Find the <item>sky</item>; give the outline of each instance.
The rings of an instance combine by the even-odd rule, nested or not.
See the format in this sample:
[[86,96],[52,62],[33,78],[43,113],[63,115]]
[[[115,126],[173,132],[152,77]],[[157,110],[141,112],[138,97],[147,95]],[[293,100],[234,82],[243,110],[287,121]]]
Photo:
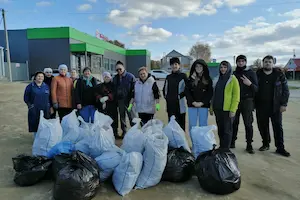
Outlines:
[[[125,44],[126,48],[135,49],[148,49],[151,53],[151,59],[157,60],[174,49],[182,54],[187,55],[190,49],[195,42],[206,43],[211,46],[212,58],[218,61],[227,60],[232,63],[233,57],[243,53],[248,59],[248,64],[252,64],[255,59],[261,59],[268,54],[275,56],[278,64],[286,64],[293,54],[295,48],[296,56],[300,55],[300,0],[180,0],[51,0],[47,1],[31,0],[0,0],[0,8],[4,8],[7,12],[7,29],[20,29],[42,27],[54,27],[69,26],[94,36],[97,29],[110,39],[119,41]],[[0,26],[3,29],[3,22]]]

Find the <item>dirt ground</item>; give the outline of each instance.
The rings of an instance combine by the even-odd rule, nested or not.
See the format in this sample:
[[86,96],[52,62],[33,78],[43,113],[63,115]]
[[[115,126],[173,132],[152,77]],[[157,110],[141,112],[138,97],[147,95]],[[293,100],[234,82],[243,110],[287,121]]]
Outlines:
[[[230,195],[224,196],[217,196],[206,193],[200,187],[196,177],[186,183],[176,184],[162,182],[155,187],[143,190],[137,190],[133,191],[123,199],[128,200],[151,200],[155,199],[176,200],[181,200],[185,199],[194,200],[200,199],[211,200],[215,199],[238,200],[299,200],[300,198],[300,125],[300,97],[292,98],[288,107],[288,111],[284,114],[284,121],[285,141],[286,149],[291,152],[292,157],[286,158],[274,154],[275,149],[273,143],[270,151],[266,152],[262,152],[256,151],[256,154],[252,155],[245,153],[245,132],[242,124],[240,127],[239,137],[237,143],[237,148],[232,151],[237,155],[242,178],[242,185],[240,190]],[[48,200],[52,199],[52,193],[53,183],[50,181],[45,181],[34,186],[28,187],[19,187],[14,184],[13,180],[14,172],[11,158],[22,153],[31,153],[31,148],[33,141],[33,136],[27,132],[27,112],[25,104],[23,102],[23,92],[26,84],[20,83],[0,83],[0,153],[1,157],[0,172],[0,200]],[[95,200],[118,199],[122,199],[115,191],[111,185],[105,183],[99,190]],[[255,138],[254,136],[254,148],[257,149],[261,146],[261,139],[254,121]],[[156,115],[166,123],[167,121],[167,116],[164,110],[164,104],[162,104],[162,111]],[[209,123],[214,124],[214,118],[210,116]],[[290,91],[295,93],[299,94],[299,91]]]

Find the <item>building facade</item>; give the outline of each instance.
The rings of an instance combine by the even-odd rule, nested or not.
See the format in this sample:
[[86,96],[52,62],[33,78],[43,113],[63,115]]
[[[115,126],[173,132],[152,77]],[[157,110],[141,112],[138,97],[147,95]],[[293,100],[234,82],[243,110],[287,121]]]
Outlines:
[[[98,75],[105,71],[115,73],[115,65],[117,61],[123,62],[127,70],[137,76],[137,69],[144,65],[150,69],[150,52],[144,49],[135,50],[127,49],[120,47],[82,32],[70,27],[56,27],[52,28],[32,28],[21,30],[8,30],[11,58],[11,62],[24,63],[28,62],[28,70],[30,75],[39,70],[43,70],[46,66],[57,70],[59,64],[66,64],[71,69],[76,69],[80,74],[84,67],[91,67],[93,74]],[[4,32],[0,30],[0,46],[5,46],[4,36]]]
[[291,58],[287,63],[284,68],[287,70],[286,75],[288,79],[299,80],[300,78],[300,58]]

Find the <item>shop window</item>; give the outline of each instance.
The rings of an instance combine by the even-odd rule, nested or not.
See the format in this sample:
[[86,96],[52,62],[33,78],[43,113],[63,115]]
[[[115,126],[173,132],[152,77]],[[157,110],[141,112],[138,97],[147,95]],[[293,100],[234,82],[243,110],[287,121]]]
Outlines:
[[106,71],[110,70],[109,69],[109,59],[105,58],[103,60],[105,72]]
[[116,60],[111,59],[110,62],[110,70],[112,73],[115,69]]

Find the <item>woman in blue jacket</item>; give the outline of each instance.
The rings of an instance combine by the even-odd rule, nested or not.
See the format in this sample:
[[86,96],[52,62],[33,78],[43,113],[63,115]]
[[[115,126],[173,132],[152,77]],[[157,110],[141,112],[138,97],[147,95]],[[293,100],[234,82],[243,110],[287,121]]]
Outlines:
[[[27,104],[28,108],[28,124],[29,132],[33,132],[35,136],[38,129],[40,115],[40,111],[43,110],[44,114],[44,117],[48,119],[50,118],[50,92],[48,85],[44,83],[44,79],[45,77],[43,72],[36,72],[34,76],[34,81],[28,85],[27,86],[25,90],[24,97],[24,102]],[[52,107],[51,111],[53,111]]]

